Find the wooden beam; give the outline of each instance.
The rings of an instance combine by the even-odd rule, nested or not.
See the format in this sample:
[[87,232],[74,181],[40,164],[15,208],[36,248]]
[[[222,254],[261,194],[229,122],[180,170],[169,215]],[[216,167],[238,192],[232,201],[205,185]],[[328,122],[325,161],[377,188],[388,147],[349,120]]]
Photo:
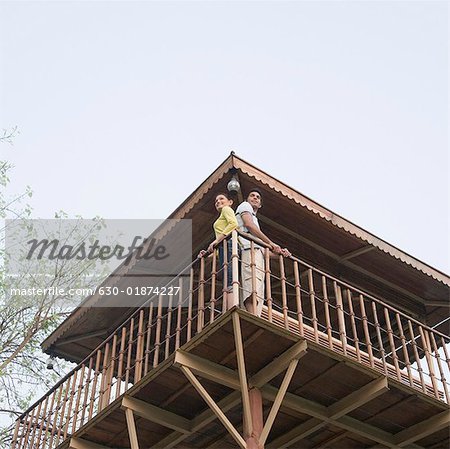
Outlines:
[[75,438],[71,437],[69,443],[69,449],[111,449],[111,448],[83,439],[79,438]]
[[134,417],[133,411],[129,408],[125,409],[125,413],[128,431],[130,441],[131,449],[139,449],[139,445],[138,440],[136,427]]
[[416,441],[426,437],[431,434],[449,426],[450,422],[450,411],[446,410],[426,420],[412,426],[394,435],[395,440],[399,447],[405,447]]
[[[309,415],[330,424],[334,425],[343,429],[348,430],[377,442],[385,445],[391,448],[395,448],[400,447],[395,444],[393,435],[380,429],[350,417],[344,416],[338,419],[334,420],[330,418],[328,409],[324,406],[287,392],[284,399],[282,406],[293,411]],[[269,385],[267,385],[262,388],[263,397],[269,400],[274,400],[277,393],[277,389]]]
[[99,330],[98,330],[87,333],[85,333],[61,339],[58,340],[56,346],[58,346],[71,343],[80,341],[91,338],[100,337],[104,337],[106,334],[108,330],[107,328]]
[[345,254],[340,256],[341,260],[348,260],[350,259],[366,253],[374,250],[376,248],[375,247],[370,245],[366,245],[364,246],[359,248],[353,251],[351,251]]
[[284,435],[271,442],[270,447],[276,448],[287,447],[297,442],[336,419],[356,409],[388,390],[388,385],[386,377],[380,377],[335,403],[327,408],[315,410],[319,416],[323,413],[327,414],[327,419],[323,420],[316,417],[312,418],[296,427]]
[[277,394],[273,403],[270,411],[259,439],[259,443],[263,448],[265,443],[271,429],[276,416],[277,415],[294,373],[298,363],[298,359],[293,359],[289,365]]
[[190,420],[176,414],[160,408],[138,399],[129,396],[125,396],[122,400],[122,408],[131,409],[137,415],[150,421],[171,429],[184,433],[190,433],[191,429]]
[[246,442],[238,432],[233,425],[225,415],[217,404],[198,380],[194,375],[190,369],[183,365],[179,367],[197,391],[216,415],[233,438],[236,442],[242,449],[246,449]]
[[240,320],[237,312],[233,312],[232,316],[234,336],[236,351],[237,364],[242,397],[243,411],[243,423],[244,435],[246,438],[252,436],[252,418],[250,406],[250,401],[248,388],[243,345]]
[[307,342],[303,340],[298,342],[288,349],[286,351],[263,368],[249,380],[250,387],[260,388],[272,379],[285,370],[294,359],[298,360],[306,354],[307,346]]
[[342,416],[347,414],[389,390],[387,378],[383,376],[373,381],[350,394],[327,408],[330,419],[337,419]]
[[177,350],[175,356],[174,365],[180,367],[187,367],[194,373],[202,377],[236,390],[240,390],[240,386],[241,386],[238,374],[233,370],[187,352],[181,350]]

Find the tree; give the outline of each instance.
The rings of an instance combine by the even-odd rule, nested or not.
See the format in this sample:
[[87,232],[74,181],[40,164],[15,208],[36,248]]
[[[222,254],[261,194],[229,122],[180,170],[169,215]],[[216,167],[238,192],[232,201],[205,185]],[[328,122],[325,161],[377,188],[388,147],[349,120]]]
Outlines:
[[[9,197],[4,193],[9,184],[12,165],[6,161],[0,161],[0,218],[4,223],[0,230],[0,415],[0,448],[9,447],[15,419],[30,405],[31,401],[40,396],[55,383],[61,373],[67,371],[69,364],[61,361],[57,362],[53,370],[47,370],[47,357],[41,350],[40,343],[70,312],[74,302],[80,299],[68,293],[70,289],[82,288],[94,288],[103,274],[92,276],[92,261],[82,260],[77,263],[59,263],[51,266],[51,273],[46,265],[49,261],[43,260],[39,271],[47,274],[43,276],[31,271],[28,265],[20,265],[13,276],[7,270],[10,256],[5,247],[5,235],[11,232],[11,228],[26,226],[33,210],[27,202],[32,196],[31,187],[26,187],[23,193]],[[77,225],[82,220],[75,221],[72,237],[79,239],[92,238],[92,229]],[[17,127],[4,131],[0,138],[0,143],[12,143],[13,138],[18,134]],[[41,295],[17,294],[33,287],[37,291],[42,290]],[[55,218],[62,220],[68,217],[62,212],[55,214]],[[55,287],[53,294],[48,287]],[[93,226],[98,226],[98,219]]]

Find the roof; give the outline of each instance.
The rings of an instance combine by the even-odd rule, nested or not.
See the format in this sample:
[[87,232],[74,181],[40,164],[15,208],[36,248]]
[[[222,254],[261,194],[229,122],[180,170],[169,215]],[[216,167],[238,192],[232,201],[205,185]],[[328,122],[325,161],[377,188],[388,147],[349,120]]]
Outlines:
[[[264,207],[259,215],[264,230],[272,239],[286,246],[297,256],[324,270],[393,304],[430,325],[436,325],[448,316],[450,277],[365,230],[316,202],[239,157],[233,151],[168,218],[189,218],[193,220],[193,253],[204,246],[211,236],[211,225],[215,215],[213,200],[216,193],[225,190],[232,171],[238,177],[243,193],[256,186],[263,190]],[[89,347],[97,341],[101,342],[107,334],[122,322],[128,313],[121,309],[101,309],[86,317],[86,313],[98,298],[87,298],[83,308],[76,309],[43,343],[43,350],[74,360],[78,359],[56,348],[58,341],[74,339],[80,332],[97,334]],[[279,210],[287,211],[279,216]]]

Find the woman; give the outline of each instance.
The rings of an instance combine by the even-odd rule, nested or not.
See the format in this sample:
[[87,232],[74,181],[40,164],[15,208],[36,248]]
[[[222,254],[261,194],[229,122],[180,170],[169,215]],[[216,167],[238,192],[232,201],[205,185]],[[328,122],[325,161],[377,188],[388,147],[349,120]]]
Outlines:
[[[219,193],[215,199],[215,204],[216,210],[221,213],[215,222],[214,221],[213,227],[215,234],[215,240],[211,242],[206,251],[204,250],[200,251],[198,257],[202,257],[206,254],[212,252],[216,246],[218,246],[219,258],[219,265],[222,269],[224,265],[224,251],[223,244],[220,244],[232,231],[238,227],[236,216],[232,208],[233,201],[229,195],[225,193]],[[227,288],[229,293],[231,291],[232,283],[232,243],[231,239],[228,239],[227,244]],[[229,296],[228,300],[228,304],[231,304],[231,299]]]

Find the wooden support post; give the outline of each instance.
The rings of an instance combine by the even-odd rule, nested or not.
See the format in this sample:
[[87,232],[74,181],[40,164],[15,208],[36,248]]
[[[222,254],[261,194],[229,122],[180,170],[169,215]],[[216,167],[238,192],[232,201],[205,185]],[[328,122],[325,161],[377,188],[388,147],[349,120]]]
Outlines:
[[252,419],[251,415],[249,394],[246,374],[245,361],[240,321],[238,313],[234,312],[232,316],[235,343],[239,377],[241,389],[243,408],[243,421],[244,435],[252,435]]
[[253,388],[249,390],[250,407],[252,422],[252,432],[249,436],[244,433],[244,437],[247,445],[247,449],[263,449],[264,446],[261,446],[259,442],[261,434],[263,430],[263,408],[262,395],[259,389]]
[[131,449],[139,449],[139,445],[137,436],[137,432],[134,417],[133,411],[130,409],[126,408],[125,411],[127,425],[129,436],[131,447]]

